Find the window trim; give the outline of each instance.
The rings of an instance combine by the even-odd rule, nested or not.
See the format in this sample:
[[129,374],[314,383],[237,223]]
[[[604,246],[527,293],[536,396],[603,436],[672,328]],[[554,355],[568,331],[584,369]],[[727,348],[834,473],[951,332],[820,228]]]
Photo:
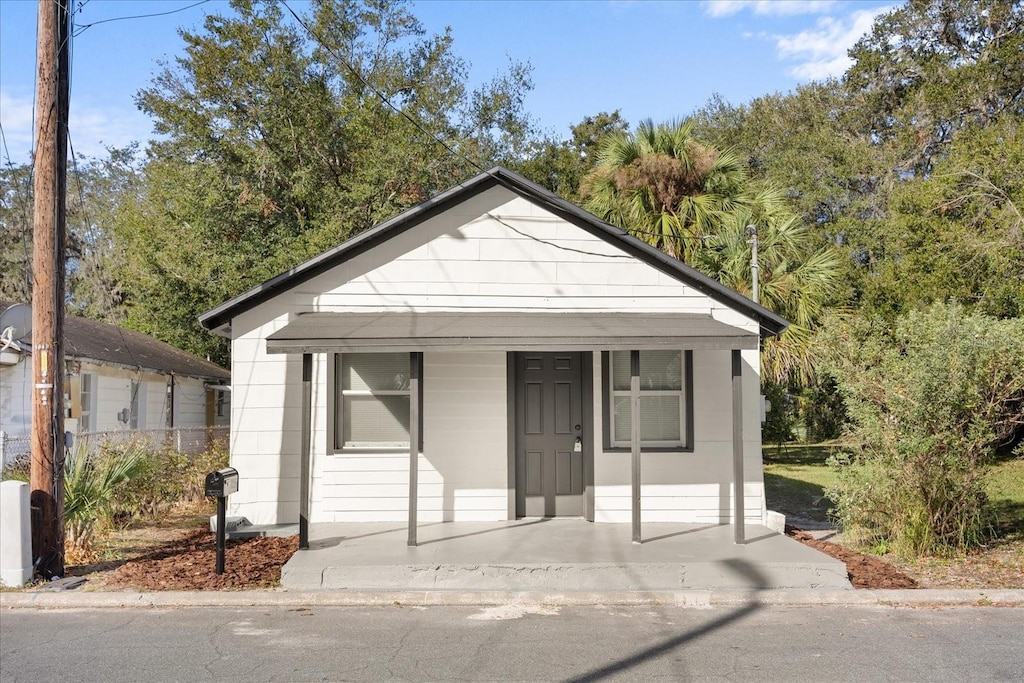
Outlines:
[[[79,377],[79,433],[91,433],[97,431],[96,417],[97,413],[96,404],[98,396],[97,385],[97,376],[95,372],[82,372]],[[84,406],[88,402],[88,411]]]
[[[684,405],[681,409],[683,446],[645,445],[641,443],[642,451],[650,453],[689,453],[694,451],[693,386],[693,350],[681,350],[683,357],[683,386],[681,391]],[[613,453],[631,453],[631,446],[614,446],[612,436],[614,393],[611,378],[611,351],[601,351],[601,375],[603,451]],[[680,391],[641,391],[641,395],[678,395]]]
[[[341,388],[338,381],[338,371],[342,353],[328,353],[327,358],[327,369],[329,389],[327,399],[328,406],[327,425],[328,442],[326,450],[328,454],[389,453],[409,453],[409,445],[391,446],[375,446],[371,445],[347,446],[339,442],[337,427],[342,424],[341,411],[345,405],[341,399]],[[415,353],[419,378],[417,399],[419,408],[421,427],[418,448],[421,453],[423,449],[423,353]],[[386,395],[409,395],[412,401],[411,391],[386,390],[375,392],[360,392],[352,394],[359,396]],[[410,364],[414,360],[410,357]]]
[[137,431],[146,429],[146,419],[145,412],[147,396],[146,387],[146,383],[140,378],[131,380],[130,387],[129,421],[128,425],[130,430]]

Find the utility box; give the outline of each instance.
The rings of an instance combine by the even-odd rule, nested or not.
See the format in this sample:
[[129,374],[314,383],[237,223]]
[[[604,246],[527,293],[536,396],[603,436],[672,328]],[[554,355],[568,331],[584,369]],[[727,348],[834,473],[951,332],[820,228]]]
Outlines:
[[10,587],[22,587],[33,578],[33,570],[31,554],[31,523],[29,485],[19,481],[3,481],[0,485],[0,584]]
[[238,473],[236,469],[228,467],[210,473],[206,476],[205,483],[205,496],[210,497],[223,498],[238,491]]

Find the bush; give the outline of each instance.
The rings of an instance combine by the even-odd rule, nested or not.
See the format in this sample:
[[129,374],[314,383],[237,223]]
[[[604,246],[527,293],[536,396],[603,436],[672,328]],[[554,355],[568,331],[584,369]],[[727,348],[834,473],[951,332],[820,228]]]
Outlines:
[[130,482],[143,468],[146,462],[146,451],[135,443],[114,447],[102,447],[97,453],[89,454],[85,447],[76,448],[67,454],[64,465],[64,514],[66,538],[66,548],[72,558],[84,559],[90,556],[94,537],[97,529],[109,525],[114,517],[115,499],[126,483]]
[[824,376],[815,384],[802,390],[799,399],[799,410],[804,426],[804,437],[807,443],[818,443],[839,438],[847,421],[847,417],[843,400],[835,381],[831,376]]
[[986,499],[983,489],[985,467],[998,447],[1011,441],[1024,421],[1024,319],[999,320],[968,311],[956,304],[938,304],[926,312],[913,312],[890,325],[879,319],[853,318],[844,322],[831,321],[824,340],[830,349],[827,371],[835,377],[851,420],[850,435],[860,448],[836,460],[840,479],[828,495],[835,505],[833,514],[844,528],[870,545],[883,545],[904,556],[962,551],[986,539]]
[[770,408],[766,414],[766,420],[762,426],[762,440],[767,443],[781,444],[795,439],[794,431],[798,420],[795,401],[788,391],[786,386],[767,380],[762,383],[762,393],[770,403]]
[[119,491],[114,502],[116,517],[121,524],[129,524],[132,520],[142,517],[153,517],[180,503],[191,503],[203,500],[205,475],[209,472],[226,466],[228,459],[227,447],[223,443],[213,442],[205,451],[193,456],[183,454],[168,445],[149,453],[139,473]]

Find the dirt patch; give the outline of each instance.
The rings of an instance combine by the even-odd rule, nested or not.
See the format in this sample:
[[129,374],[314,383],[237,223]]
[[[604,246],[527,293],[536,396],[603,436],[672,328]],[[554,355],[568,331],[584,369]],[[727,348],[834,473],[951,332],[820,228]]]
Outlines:
[[854,588],[875,589],[910,589],[919,587],[917,582],[892,565],[878,558],[856,552],[840,545],[815,538],[808,533],[794,527],[786,526],[786,534],[798,541],[845,563],[850,580]]
[[974,589],[1000,588],[1007,589],[1024,589],[1024,540],[995,544],[980,551],[953,558],[927,557],[910,562],[892,560],[901,570],[916,577],[921,586],[929,588]]

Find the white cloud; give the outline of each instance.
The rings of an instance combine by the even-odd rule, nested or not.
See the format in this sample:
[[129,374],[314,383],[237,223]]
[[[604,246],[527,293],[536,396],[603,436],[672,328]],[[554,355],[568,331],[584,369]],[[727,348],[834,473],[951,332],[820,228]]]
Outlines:
[[826,12],[835,4],[835,0],[704,0],[703,5],[705,14],[715,18],[732,16],[748,8],[753,14],[763,16],[789,16],[803,14],[814,14]]
[[803,80],[820,79],[842,75],[852,63],[846,53],[859,39],[870,31],[876,17],[891,10],[891,6],[867,10],[861,10],[844,17],[823,17],[818,19],[814,27],[795,34],[774,36],[780,59],[799,62],[787,72],[794,77]]
[[150,120],[135,108],[127,109],[99,107],[88,104],[77,106],[73,100],[69,123],[69,130],[75,154],[96,157],[106,156],[106,146],[122,147],[133,141],[145,142],[152,137]]
[[33,130],[33,98],[29,96],[24,96],[0,90],[0,125],[3,131],[3,140],[6,144],[6,148],[0,150],[2,160],[5,164],[9,153],[12,162],[19,163],[21,159],[27,160],[32,148]]
[[[100,106],[72,98],[69,120],[69,130],[74,153],[79,156],[99,157],[106,156],[106,146],[122,147],[133,141],[146,142],[151,136],[151,125],[147,117],[133,108],[129,109]],[[33,114],[34,97],[0,90],[0,117],[6,149],[0,149],[4,164],[9,153],[12,164],[27,163],[33,150],[34,127]]]

